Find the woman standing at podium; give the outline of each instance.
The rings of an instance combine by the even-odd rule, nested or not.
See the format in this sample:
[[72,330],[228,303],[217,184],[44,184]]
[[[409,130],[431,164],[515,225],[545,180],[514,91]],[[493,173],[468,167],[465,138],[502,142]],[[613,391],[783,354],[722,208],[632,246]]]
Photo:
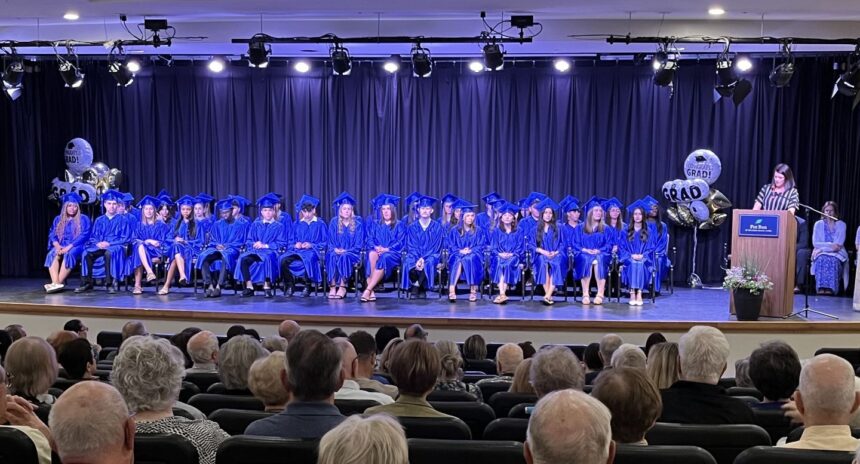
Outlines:
[[798,208],[800,202],[798,192],[796,188],[793,174],[790,167],[787,164],[781,163],[774,168],[772,182],[763,186],[756,197],[753,210],[786,210],[794,214]]

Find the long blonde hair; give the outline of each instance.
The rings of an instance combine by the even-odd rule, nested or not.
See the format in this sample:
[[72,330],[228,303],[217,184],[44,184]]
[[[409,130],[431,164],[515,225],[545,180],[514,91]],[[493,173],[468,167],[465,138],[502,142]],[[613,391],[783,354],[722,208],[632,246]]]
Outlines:
[[[356,217],[354,208],[351,207],[353,212],[348,225],[350,233],[354,233],[356,228]],[[340,210],[344,205],[343,203],[338,209],[338,233],[342,233],[344,226],[348,226],[344,221],[344,220],[340,214]]]
[[[80,205],[74,202],[63,202],[62,209],[55,233],[61,243],[62,242],[65,230],[66,224],[71,221],[73,225],[72,229],[73,239],[79,236],[81,232],[81,224],[80,226],[82,212],[81,211]],[[73,203],[78,205],[77,212],[75,215],[70,217],[67,213],[67,209],[68,205]]]
[[646,372],[658,389],[664,389],[668,388],[679,379],[679,363],[680,365],[678,344],[673,342],[663,342],[652,346],[648,354],[646,366]]
[[[605,227],[605,222],[604,218],[606,213],[601,206],[596,206],[588,211],[585,223],[584,229],[585,233],[590,234],[596,231],[602,233]],[[604,214],[599,222],[594,226],[593,213],[596,208],[601,208]]]

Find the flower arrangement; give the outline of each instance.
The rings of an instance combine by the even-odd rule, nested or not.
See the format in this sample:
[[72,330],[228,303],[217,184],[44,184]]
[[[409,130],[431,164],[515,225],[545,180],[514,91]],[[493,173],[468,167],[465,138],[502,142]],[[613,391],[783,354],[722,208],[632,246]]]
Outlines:
[[771,290],[773,287],[773,282],[754,263],[745,263],[741,266],[735,266],[726,270],[726,275],[723,282],[723,288],[728,290],[743,289],[749,290],[751,294],[756,295],[765,290]]

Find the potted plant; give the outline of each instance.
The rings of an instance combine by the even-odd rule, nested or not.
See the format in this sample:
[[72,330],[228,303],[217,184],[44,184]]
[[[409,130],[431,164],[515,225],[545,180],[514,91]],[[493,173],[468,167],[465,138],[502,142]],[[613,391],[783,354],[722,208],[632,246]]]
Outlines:
[[724,289],[732,291],[737,319],[741,321],[753,321],[758,320],[763,298],[763,291],[773,289],[773,283],[768,277],[755,263],[748,262],[740,266],[735,266],[727,269],[723,284]]

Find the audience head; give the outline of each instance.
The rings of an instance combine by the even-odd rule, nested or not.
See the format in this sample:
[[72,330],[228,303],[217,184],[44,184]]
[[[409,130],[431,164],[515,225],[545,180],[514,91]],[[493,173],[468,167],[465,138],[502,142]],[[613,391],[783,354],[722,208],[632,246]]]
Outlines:
[[16,341],[11,344],[4,360],[4,365],[8,382],[10,387],[10,394],[22,396],[32,399],[47,393],[58,377],[58,365],[55,352],[51,346],[43,339],[31,336],[27,336]]
[[286,356],[284,352],[276,351],[263,358],[257,359],[251,366],[248,377],[248,385],[253,395],[261,401],[267,409],[283,409],[289,399],[289,393],[285,387],[286,371]]
[[147,330],[143,322],[139,321],[129,321],[124,324],[121,330],[121,336],[123,340],[135,335],[144,336],[149,335]]
[[245,330],[245,335],[249,336],[250,337],[259,342],[261,341],[261,337],[256,329],[251,328]]
[[286,339],[288,343],[298,334],[301,329],[300,325],[296,322],[292,320],[283,320],[279,326],[278,332],[280,336]]
[[532,394],[536,394],[529,380],[529,372],[534,358],[526,358],[520,363],[515,372],[513,378],[509,391],[510,393]]
[[267,351],[272,352],[285,352],[288,343],[286,338],[279,336],[269,336],[262,341],[262,345]]
[[687,381],[716,385],[725,369],[730,351],[729,343],[721,331],[713,327],[707,326],[694,326],[680,338],[679,345],[680,369],[680,378]]
[[13,341],[9,334],[8,334],[6,330],[0,330],[0,365],[2,365],[9,347]]
[[225,387],[229,390],[244,390],[248,388],[248,374],[251,366],[255,360],[265,357],[269,354],[258,341],[247,335],[241,335],[230,338],[221,348],[218,355],[219,365],[219,376]]
[[595,464],[611,463],[614,457],[615,447],[612,438],[610,411],[599,401],[580,391],[566,389],[549,393],[537,403],[529,421],[524,453],[528,464],[553,464],[562,463]]
[[399,337],[390,340],[383,350],[380,356],[379,364],[379,368],[381,372],[386,373],[390,373],[390,365],[393,358],[392,354],[400,344],[401,344],[405,341]]
[[195,334],[188,340],[187,349],[189,356],[194,364],[217,364],[219,353],[219,344],[217,336],[211,331],[204,330]]
[[515,371],[517,367],[524,359],[522,349],[516,343],[506,343],[497,349],[496,357],[497,371],[499,375],[512,375]]
[[735,360],[735,385],[738,387],[749,388],[753,388],[754,386],[749,374],[750,368],[749,357]]
[[470,336],[465,340],[463,348],[463,354],[466,359],[471,359],[482,360],[487,358],[487,347],[484,339],[481,335],[475,334]]
[[613,369],[621,367],[640,369],[644,370],[646,367],[646,355],[637,345],[626,343],[620,346],[613,354],[610,363]]
[[76,339],[80,338],[76,332],[65,330],[60,331],[55,331],[50,334],[46,340],[56,353],[58,353],[63,345],[68,342]]
[[822,354],[815,357],[802,367],[798,389],[795,396],[798,411],[802,414],[805,427],[819,425],[848,425],[851,416],[860,405],[860,393],[855,390],[854,370],[850,363],[842,358],[829,354]]
[[755,388],[762,393],[766,401],[787,401],[798,387],[801,368],[799,358],[794,349],[783,341],[770,341],[765,343],[753,351],[749,359],[749,375]]
[[188,340],[196,334],[202,331],[201,329],[194,327],[189,327],[170,337],[170,343],[180,349],[180,351],[183,355],[186,367],[191,367],[193,363],[187,350]]
[[5,329],[5,330],[11,338],[13,343],[19,339],[28,336],[24,328],[21,324],[9,324]]
[[134,463],[133,449],[135,430],[135,425],[123,398],[118,390],[112,386],[101,382],[87,381],[78,383],[68,388],[52,407],[49,416],[49,425],[59,458],[64,462],[111,463]]
[[319,455],[318,464],[408,464],[408,450],[406,438],[403,428],[397,420],[386,414],[378,414],[365,417],[354,415],[349,417],[343,422],[323,436],[319,445]]
[[585,349],[583,355],[583,361],[588,371],[597,371],[603,369],[603,363],[599,355],[600,348],[600,344],[597,342],[591,342]]
[[170,410],[178,398],[184,372],[184,360],[181,352],[167,340],[158,338],[139,336],[133,336],[122,343],[114,362],[110,377],[112,383],[122,395],[130,410],[134,413],[149,411],[161,412]]
[[663,334],[658,332],[655,332],[650,334],[646,340],[645,349],[646,356],[650,351],[651,347],[659,343],[667,342],[667,340]]
[[341,351],[332,339],[315,330],[302,330],[287,347],[286,355],[287,377],[287,388],[295,399],[299,401],[317,401],[330,400],[336,391],[340,389],[343,383],[343,373],[341,361]]
[[618,443],[637,443],[642,441],[646,433],[655,423],[662,412],[662,399],[659,391],[643,369],[635,369],[614,366],[611,370],[602,373],[598,376],[591,395],[603,403],[611,413],[612,438]]
[[679,357],[678,344],[673,342],[665,342],[654,345],[648,355],[646,369],[649,376],[659,390],[668,388],[678,380],[680,376],[680,361]]
[[538,397],[542,397],[555,390],[573,389],[582,390],[584,383],[584,376],[579,361],[570,349],[564,346],[555,346],[541,349],[533,358],[529,374],[530,383]]
[[83,338],[87,338],[89,329],[83,323],[80,319],[73,319],[66,322],[62,330],[67,330],[76,333],[79,337]]
[[458,347],[453,341],[445,340],[440,340],[435,343],[435,347],[438,352],[440,358],[441,368],[439,376],[439,381],[461,380],[463,372],[462,369],[464,363]]
[[335,343],[341,352],[341,362],[344,378],[346,380],[351,380],[355,379],[355,374],[357,358],[357,352],[347,338],[343,337],[333,338]]
[[401,394],[406,395],[423,397],[432,391],[435,387],[440,370],[440,362],[439,355],[433,345],[418,339],[413,339],[405,342],[398,346],[393,354],[393,358],[390,363],[390,372]]
[[96,369],[96,362],[93,356],[93,352],[92,347],[88,340],[83,338],[78,338],[64,344],[58,355],[58,362],[64,368],[69,379],[77,380],[82,379],[94,373]]
[[377,352],[381,353],[386,347],[391,340],[396,338],[400,338],[400,333],[398,329],[394,326],[387,325],[379,328],[374,336],[377,348]]
[[226,333],[226,336],[228,340],[236,336],[242,335],[246,335],[246,330],[244,326],[240,325],[234,325],[229,327]]
[[426,332],[420,324],[413,324],[408,327],[404,333],[404,340],[417,339],[426,341],[429,334],[430,333]]
[[624,343],[622,338],[616,334],[605,334],[602,338],[599,344],[599,355],[605,368],[610,366],[613,353]]
[[325,335],[332,339],[339,338],[347,338],[348,336],[344,330],[340,328],[335,328],[330,330],[325,334]]
[[525,341],[518,344],[522,350],[524,359],[528,359],[532,357],[537,352],[533,345],[531,341]]
[[367,332],[359,330],[354,332],[349,335],[348,339],[355,350],[357,355],[356,374],[356,378],[369,378],[373,373],[376,363],[377,347],[374,337]]

